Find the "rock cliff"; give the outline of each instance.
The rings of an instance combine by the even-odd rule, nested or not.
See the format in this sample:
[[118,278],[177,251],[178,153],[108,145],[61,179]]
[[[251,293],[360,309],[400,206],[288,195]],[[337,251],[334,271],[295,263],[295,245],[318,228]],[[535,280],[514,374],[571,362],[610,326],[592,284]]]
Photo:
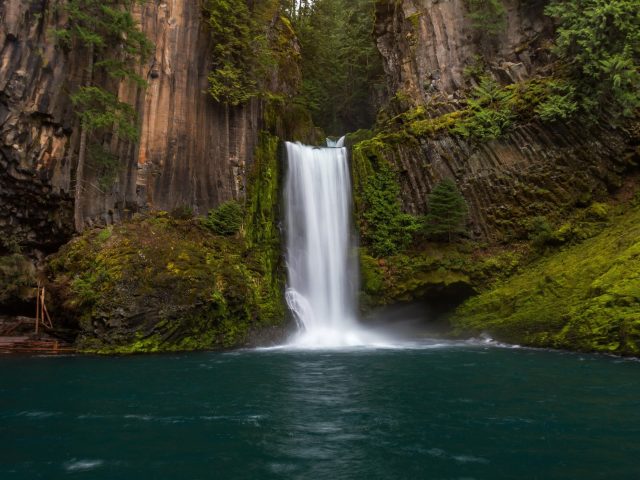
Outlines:
[[[442,178],[454,178],[470,206],[471,232],[476,238],[495,241],[526,235],[526,219],[540,215],[558,215],[564,209],[602,197],[619,187],[623,173],[637,161],[638,130],[604,123],[588,125],[579,122],[558,122],[545,124],[535,119],[520,121],[497,139],[478,141],[452,134],[446,129],[428,133],[416,132],[407,124],[379,128],[385,151],[372,153],[394,164],[401,186],[401,197],[406,211],[419,215],[427,210],[427,195]],[[475,70],[493,79],[500,85],[518,85],[540,75],[550,74],[555,67],[550,49],[554,25],[543,13],[545,1],[504,0],[500,21],[492,32],[474,23],[468,1],[413,0],[405,1],[381,0],[376,3],[375,38],[383,59],[391,102],[387,116],[395,115],[411,109],[421,108],[423,117],[435,119],[464,108],[466,95],[478,80]]]
[[476,25],[470,16],[469,3],[464,0],[411,0],[399,2],[391,0],[383,0],[376,3],[376,14],[375,35],[378,48],[382,54],[391,94],[401,91],[410,96],[414,103],[427,103],[438,97],[452,95],[469,86],[469,79],[464,70],[481,59],[488,64],[489,69],[506,81],[516,81],[524,79],[549,62],[548,47],[553,28],[550,18],[543,16],[544,0],[523,1],[519,0],[505,0],[503,18],[495,19],[495,31],[487,32],[491,25]]
[[[256,100],[242,107],[227,107],[213,102],[206,93],[211,47],[210,36],[201,21],[199,1],[154,0],[138,6],[134,14],[144,32],[155,47],[151,56],[141,67],[140,74],[149,82],[146,89],[127,84],[115,85],[121,100],[135,105],[139,117],[140,139],[136,146],[111,140],[110,149],[120,159],[114,181],[106,185],[99,181],[99,172],[89,164],[81,183],[83,190],[83,215],[88,224],[109,224],[139,209],[172,209],[186,206],[200,214],[226,200],[242,198],[245,192],[246,172],[251,160],[262,116],[260,103]],[[73,191],[76,185],[75,170],[79,139],[79,127],[68,95],[77,88],[87,61],[87,54],[78,48],[67,52],[57,46],[52,30],[61,25],[60,1],[7,0],[0,4],[0,206],[0,234],[21,244],[51,252],[70,238],[73,231]],[[274,17],[271,28],[278,28],[278,17]]]

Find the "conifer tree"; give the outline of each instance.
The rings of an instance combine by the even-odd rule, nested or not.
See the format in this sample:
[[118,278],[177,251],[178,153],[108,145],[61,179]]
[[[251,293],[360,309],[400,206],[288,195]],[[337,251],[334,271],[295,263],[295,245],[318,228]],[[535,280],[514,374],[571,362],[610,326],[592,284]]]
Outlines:
[[424,232],[429,237],[435,239],[440,239],[445,238],[450,242],[455,234],[464,233],[466,230],[466,222],[468,210],[465,200],[458,190],[454,181],[450,179],[445,179],[436,186],[428,197],[428,204],[429,212],[425,220]]
[[54,31],[61,46],[67,49],[82,48],[87,50],[88,63],[81,86],[71,94],[71,100],[80,119],[81,132],[76,174],[74,212],[75,230],[82,231],[84,222],[82,211],[82,198],[84,171],[88,147],[88,135],[98,130],[114,129],[116,134],[128,140],[136,140],[138,136],[135,111],[132,106],[119,100],[117,95],[107,90],[95,82],[96,73],[100,72],[119,80],[130,79],[143,87],[147,83],[136,73],[135,62],[145,58],[152,51],[152,45],[138,27],[130,12],[132,7],[143,0],[68,0],[60,5],[66,21],[63,27]]

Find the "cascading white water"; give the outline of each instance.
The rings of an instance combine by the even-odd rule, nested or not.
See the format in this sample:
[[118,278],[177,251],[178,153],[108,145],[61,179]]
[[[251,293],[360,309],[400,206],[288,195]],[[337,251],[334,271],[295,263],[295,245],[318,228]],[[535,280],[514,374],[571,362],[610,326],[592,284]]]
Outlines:
[[292,340],[293,344],[306,347],[326,347],[353,346],[375,343],[375,337],[358,325],[356,318],[357,265],[354,259],[355,250],[351,221],[351,187],[347,154],[343,138],[336,142],[328,141],[328,148],[321,148],[286,142],[288,164],[285,185],[285,193],[287,228],[287,250],[288,284],[286,300],[298,323],[299,331]]

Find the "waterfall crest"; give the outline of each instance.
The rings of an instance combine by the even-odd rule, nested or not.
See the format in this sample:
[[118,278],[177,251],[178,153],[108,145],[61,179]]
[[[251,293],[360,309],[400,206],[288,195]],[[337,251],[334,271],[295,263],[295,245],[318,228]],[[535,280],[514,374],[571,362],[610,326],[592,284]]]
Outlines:
[[306,347],[330,347],[363,345],[375,342],[373,336],[357,324],[356,315],[356,299],[358,272],[356,257],[356,248],[351,220],[351,188],[348,159],[343,137],[337,141],[327,140],[328,147],[322,148],[287,142],[286,146],[288,163],[285,184],[285,193],[288,282],[286,300],[298,324],[299,330],[292,340],[293,344]]

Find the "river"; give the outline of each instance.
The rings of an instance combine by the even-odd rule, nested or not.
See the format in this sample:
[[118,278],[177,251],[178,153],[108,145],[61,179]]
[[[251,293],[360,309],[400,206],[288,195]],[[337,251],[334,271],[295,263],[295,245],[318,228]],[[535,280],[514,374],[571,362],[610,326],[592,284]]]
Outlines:
[[599,356],[503,347],[479,342],[438,343],[428,341],[403,348],[316,350],[282,349],[172,355],[113,357],[0,357],[0,479],[74,478],[107,479],[493,479],[640,479],[640,362]]

